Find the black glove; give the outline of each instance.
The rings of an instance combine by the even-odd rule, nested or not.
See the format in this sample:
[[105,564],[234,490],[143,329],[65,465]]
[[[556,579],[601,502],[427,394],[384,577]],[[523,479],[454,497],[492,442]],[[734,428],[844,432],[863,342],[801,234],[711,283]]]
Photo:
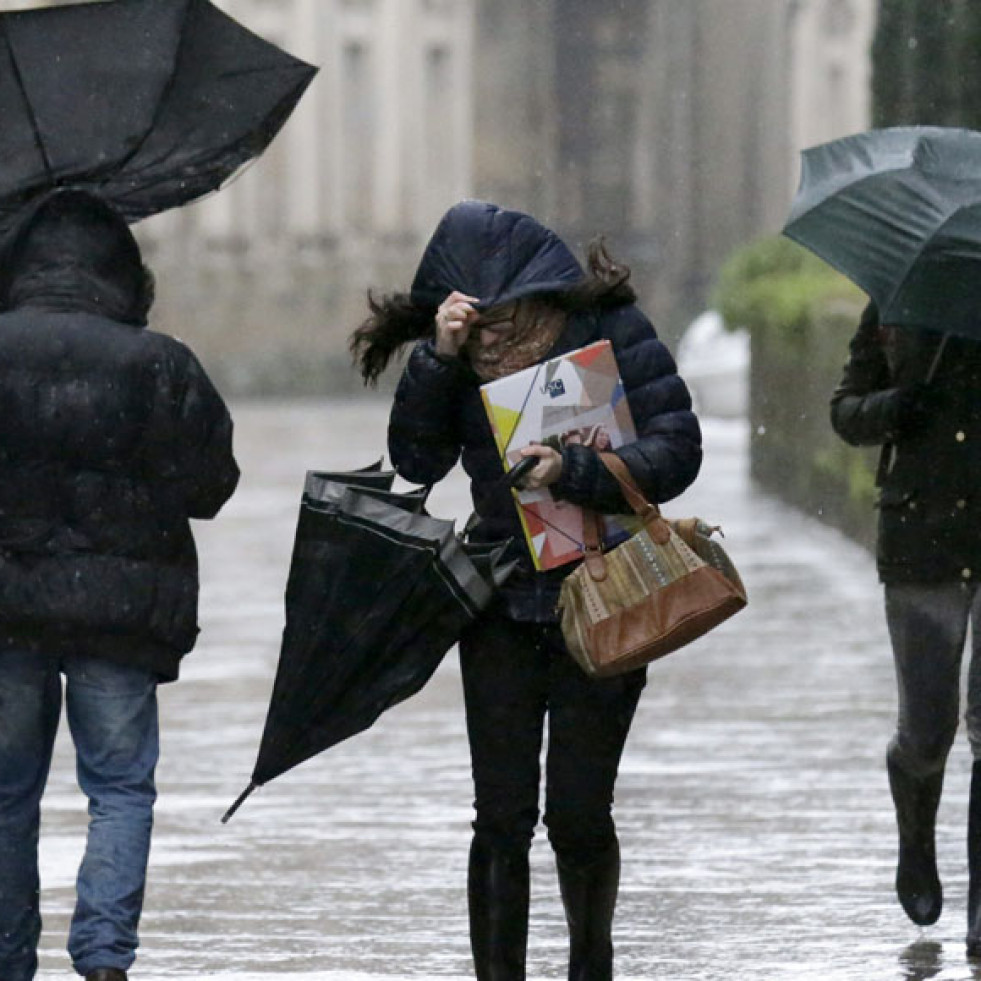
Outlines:
[[903,438],[914,437],[923,433],[941,411],[942,393],[934,383],[926,382],[917,382],[897,390],[896,435]]

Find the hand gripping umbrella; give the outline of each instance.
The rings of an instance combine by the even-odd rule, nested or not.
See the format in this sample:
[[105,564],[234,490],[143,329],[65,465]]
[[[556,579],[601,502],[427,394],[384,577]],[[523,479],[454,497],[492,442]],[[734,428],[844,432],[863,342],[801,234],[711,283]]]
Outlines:
[[924,126],[879,129],[843,138],[803,151],[800,185],[783,233],[817,254],[862,288],[876,304],[881,324],[931,329],[981,340],[981,133],[963,129]]
[[[370,727],[385,710],[422,689],[463,630],[490,601],[494,590],[509,575],[514,563],[500,561],[506,545],[466,544],[456,535],[453,523],[424,514],[425,490],[399,494],[390,491],[393,474],[374,469],[347,474],[309,473],[301,505],[285,599],[286,619],[277,672],[257,759],[250,784],[222,818],[225,823],[253,790],[316,754]],[[526,467],[515,467],[506,477],[513,484],[537,461],[530,457]]]
[[0,232],[22,203],[39,193],[64,185],[87,189],[111,203],[131,222],[188,202],[219,187],[239,167],[262,152],[283,125],[317,70],[255,35],[206,0],[113,0],[0,13]]

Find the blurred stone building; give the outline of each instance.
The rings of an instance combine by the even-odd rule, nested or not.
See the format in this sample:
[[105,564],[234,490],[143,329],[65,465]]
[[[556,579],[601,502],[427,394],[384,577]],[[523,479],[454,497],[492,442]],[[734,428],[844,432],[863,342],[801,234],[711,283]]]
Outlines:
[[613,251],[631,264],[645,305],[669,341],[706,305],[718,264],[740,242],[779,230],[797,181],[799,148],[868,126],[874,0],[217,0],[217,4],[257,32],[322,68],[298,109],[264,157],[213,198],[138,226],[159,281],[158,326],[190,341],[227,392],[339,392],[356,385],[346,352],[346,337],[365,314],[365,290],[405,288],[433,225],[446,207],[463,197],[480,197],[532,212],[581,249],[595,233],[604,233]]
[[474,32],[471,0],[218,0],[217,4],[259,34],[322,68],[296,111],[264,156],[213,196],[180,211],[148,220],[139,231],[158,276],[157,324],[190,341],[227,392],[323,392],[354,384],[344,339],[365,314],[367,285],[389,288],[402,282],[424,235],[449,201],[471,194],[472,118],[470,55]]
[[799,149],[868,126],[874,0],[618,0],[604,4],[587,0],[489,0],[478,8],[474,83],[477,124],[473,180],[478,194],[530,207],[581,243],[600,231],[608,234],[612,246],[632,263],[638,288],[662,332],[671,338],[706,305],[719,262],[737,245],[761,234],[779,232],[797,182]]

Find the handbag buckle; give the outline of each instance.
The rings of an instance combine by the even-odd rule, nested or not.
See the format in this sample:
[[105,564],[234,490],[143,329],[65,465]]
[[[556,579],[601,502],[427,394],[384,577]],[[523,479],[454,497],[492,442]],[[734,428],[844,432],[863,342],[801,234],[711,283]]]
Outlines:
[[601,547],[597,545],[588,544],[584,546],[584,565],[591,579],[596,582],[605,580],[607,577],[607,571],[606,564]]

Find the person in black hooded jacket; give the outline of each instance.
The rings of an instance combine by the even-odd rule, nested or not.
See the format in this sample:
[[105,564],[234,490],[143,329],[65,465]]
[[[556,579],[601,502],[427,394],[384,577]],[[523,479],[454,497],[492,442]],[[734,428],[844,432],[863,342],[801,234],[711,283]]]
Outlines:
[[[636,304],[627,269],[614,263],[598,241],[591,247],[588,274],[554,233],[528,215],[479,201],[463,201],[445,213],[424,253],[409,293],[370,300],[371,315],[351,338],[366,383],[374,381],[403,344],[415,343],[396,391],[389,427],[389,452],[397,472],[410,482],[430,485],[443,478],[461,457],[481,519],[471,537],[485,541],[512,539],[511,555],[520,563],[491,607],[460,640],[460,652],[475,791],[475,817],[468,878],[471,943],[478,980],[519,981],[525,977],[529,897],[529,849],[539,815],[540,762],[545,716],[549,722],[544,823],[554,852],[570,934],[570,980],[595,981],[612,978],[613,950],[611,932],[620,871],[619,847],[612,815],[613,792],[620,757],[647,674],[644,669],[606,680],[590,680],[568,655],[557,620],[556,601],[569,566],[543,573],[534,571],[511,494],[501,482],[503,470],[478,389],[482,383],[604,338],[611,341],[637,432],[636,441],[615,450],[648,498],[661,502],[677,496],[695,479],[701,463],[700,432],[688,391],[670,354]],[[630,512],[617,484],[590,446],[568,444],[560,451],[544,445],[524,449],[539,461],[525,479],[525,487],[548,487],[557,498],[604,513]]]
[[233,492],[239,475],[232,451],[232,424],[228,411],[197,359],[183,343],[145,328],[153,282],[126,222],[107,204],[84,191],[63,189],[30,206],[11,238],[0,266],[0,979],[26,981],[35,975],[40,929],[37,853],[40,805],[59,719],[64,675],[67,714],[77,754],[79,783],[89,800],[90,824],[67,947],[77,971],[91,981],[122,981],[135,957],[150,841],[158,748],[156,686],[177,678],[181,659],[194,645],[197,634],[198,563],[188,518],[212,518]]

